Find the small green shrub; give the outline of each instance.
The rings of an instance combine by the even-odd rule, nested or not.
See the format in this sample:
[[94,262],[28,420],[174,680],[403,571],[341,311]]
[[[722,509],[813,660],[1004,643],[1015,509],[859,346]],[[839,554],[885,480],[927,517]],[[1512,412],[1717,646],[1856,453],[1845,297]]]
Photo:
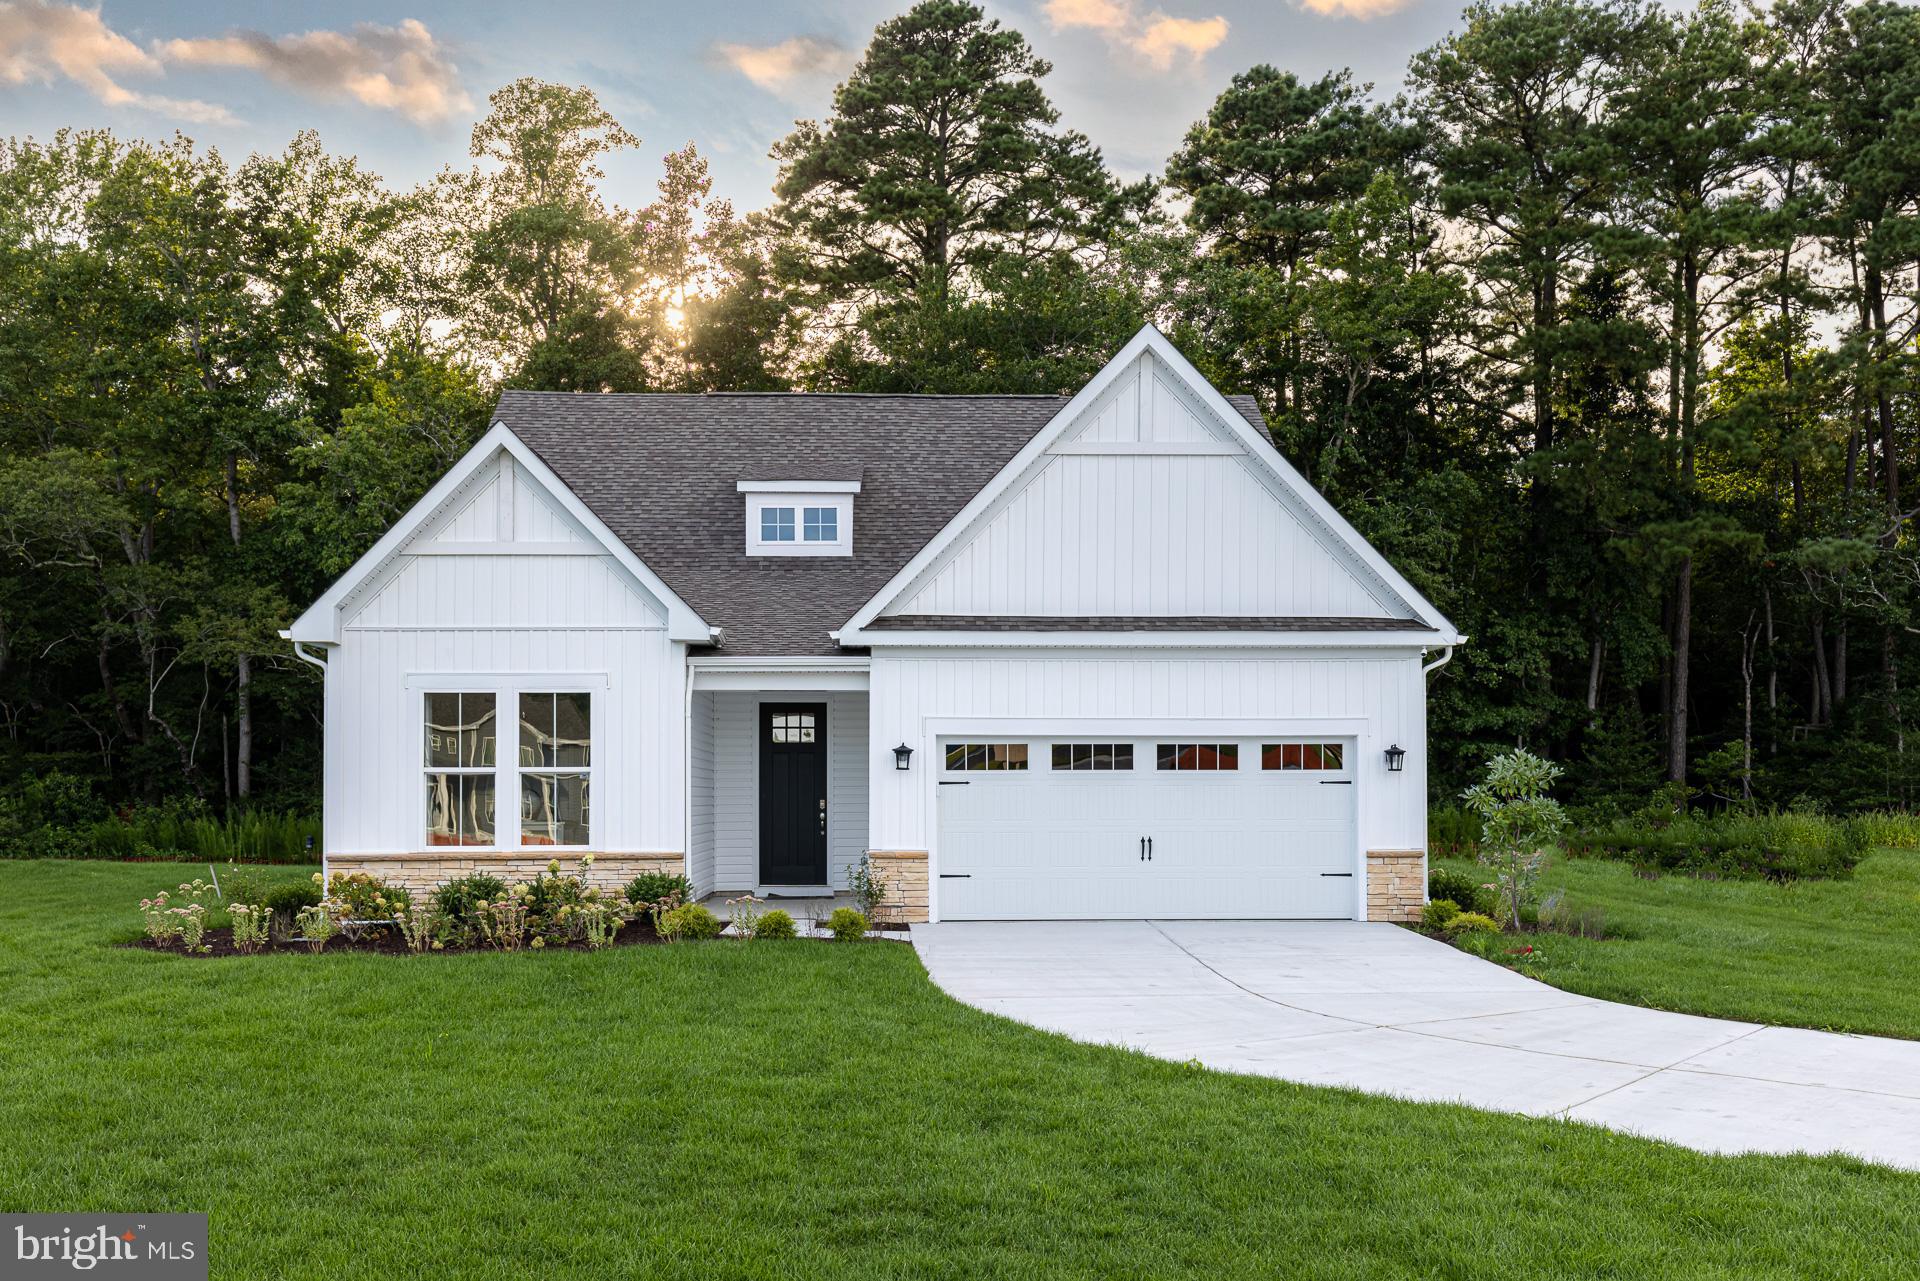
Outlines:
[[284,929],[290,930],[300,911],[307,907],[318,906],[321,899],[319,887],[310,881],[304,880],[274,886],[266,891],[260,898],[261,905],[269,910]]
[[1428,880],[1428,896],[1430,900],[1452,900],[1462,911],[1475,911],[1490,916],[1496,905],[1491,889],[1480,882],[1480,878],[1471,873],[1442,867],[1431,867]]
[[1863,840],[1871,848],[1887,848],[1908,850],[1920,848],[1920,815],[1899,811],[1883,811],[1863,813],[1854,820],[1859,824]]
[[697,904],[684,904],[663,914],[655,926],[660,937],[669,941],[689,940],[702,941],[717,938],[724,927],[720,919],[704,906]]
[[1846,878],[1870,851],[1875,827],[1868,821],[1789,811],[1769,814],[1680,815],[1667,821],[1644,814],[1634,820],[1581,832],[1565,842],[1569,856],[1616,859],[1650,871],[1740,879],[1794,880]]
[[863,852],[859,860],[852,869],[849,880],[849,892],[858,905],[858,909],[869,918],[874,917],[885,900],[890,881],[875,867],[870,853]]
[[1499,923],[1489,916],[1476,912],[1461,912],[1451,918],[1443,928],[1450,937],[1468,934],[1497,934],[1502,931]]
[[795,922],[790,914],[780,909],[775,909],[759,916],[753,936],[754,940],[793,940],[797,934]]
[[856,941],[864,938],[869,928],[869,921],[866,915],[858,910],[850,907],[843,907],[835,910],[828,919],[827,928],[837,941]]
[[432,897],[436,910],[442,919],[466,927],[477,928],[479,903],[496,901],[506,894],[507,884],[500,878],[480,872],[447,881],[435,887]]
[[1423,906],[1421,914],[1422,924],[1430,929],[1442,929],[1453,919],[1463,913],[1460,905],[1453,900],[1443,898],[1431,900]]
[[623,892],[629,902],[637,904],[655,904],[671,896],[677,896],[676,903],[688,903],[693,897],[692,885],[684,875],[660,872],[638,874],[625,885]]

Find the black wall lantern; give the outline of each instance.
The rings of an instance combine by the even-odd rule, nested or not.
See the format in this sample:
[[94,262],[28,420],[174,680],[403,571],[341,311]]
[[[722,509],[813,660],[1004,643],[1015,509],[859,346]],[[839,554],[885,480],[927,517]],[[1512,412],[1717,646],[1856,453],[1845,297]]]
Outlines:
[[1388,772],[1398,773],[1402,772],[1406,754],[1406,750],[1395,744],[1385,749],[1385,759]]
[[903,742],[892,750],[895,759],[896,771],[907,771],[910,767],[910,762],[914,749]]

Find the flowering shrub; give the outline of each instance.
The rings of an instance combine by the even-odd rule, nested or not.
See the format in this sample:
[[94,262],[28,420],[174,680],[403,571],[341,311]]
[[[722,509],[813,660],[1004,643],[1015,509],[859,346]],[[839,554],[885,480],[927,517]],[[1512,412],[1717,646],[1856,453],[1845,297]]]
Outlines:
[[409,905],[396,910],[394,918],[402,938],[411,952],[418,954],[437,946],[436,931],[440,921],[433,906],[427,903],[417,906]]
[[340,931],[333,911],[324,903],[301,908],[295,917],[295,929],[300,940],[308,945],[312,952],[320,952],[328,941]]
[[244,953],[251,953],[257,951],[268,942],[274,915],[271,909],[263,905],[253,905],[234,903],[228,908],[232,926],[232,939],[235,950]]
[[864,913],[849,907],[842,907],[834,911],[828,919],[827,928],[837,941],[856,941],[864,938],[869,928],[869,919]]
[[[380,921],[395,920],[397,912],[411,907],[411,897],[405,888],[388,885],[382,880],[367,873],[335,873],[325,884],[325,898],[338,906],[340,915],[347,920]],[[317,883],[321,878],[317,872],[314,877]]]
[[[529,929],[528,886],[516,885],[499,899],[478,903],[477,910],[480,930],[488,945],[503,951],[517,951],[525,944]],[[544,947],[544,941],[536,937],[535,943]]]
[[757,909],[762,900],[750,893],[726,901],[729,916],[737,937],[745,942],[755,937],[761,916]]
[[630,918],[629,908],[624,903],[609,899],[587,902],[575,911],[580,927],[580,936],[590,950],[598,950],[611,944],[615,936]]
[[156,944],[166,946],[177,940],[190,952],[209,950],[203,943],[207,926],[205,898],[218,892],[212,885],[201,879],[181,883],[174,894],[162,891],[150,899],[142,899],[140,905],[145,935]]

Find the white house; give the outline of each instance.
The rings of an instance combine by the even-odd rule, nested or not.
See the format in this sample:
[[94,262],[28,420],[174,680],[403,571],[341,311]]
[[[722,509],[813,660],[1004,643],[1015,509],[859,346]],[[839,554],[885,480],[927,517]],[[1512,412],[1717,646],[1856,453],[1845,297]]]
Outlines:
[[325,673],[325,859],[330,871],[363,870],[419,888],[477,868],[513,876],[591,850],[597,880],[619,884],[641,869],[684,871],[700,893],[818,894],[842,887],[864,852],[891,882],[892,911],[909,919],[1267,917],[1404,919],[1424,900],[1426,676],[1464,638],[1274,451],[1251,399],[1222,397],[1156,330],[1144,329],[1076,396],[586,395],[507,392],[488,435],[286,633]]

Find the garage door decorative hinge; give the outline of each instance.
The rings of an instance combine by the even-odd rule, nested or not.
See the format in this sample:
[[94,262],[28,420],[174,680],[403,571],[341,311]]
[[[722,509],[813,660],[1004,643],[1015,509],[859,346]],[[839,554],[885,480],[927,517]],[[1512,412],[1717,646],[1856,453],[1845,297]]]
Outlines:
[[971,879],[971,874],[943,874],[939,874],[939,879]]

